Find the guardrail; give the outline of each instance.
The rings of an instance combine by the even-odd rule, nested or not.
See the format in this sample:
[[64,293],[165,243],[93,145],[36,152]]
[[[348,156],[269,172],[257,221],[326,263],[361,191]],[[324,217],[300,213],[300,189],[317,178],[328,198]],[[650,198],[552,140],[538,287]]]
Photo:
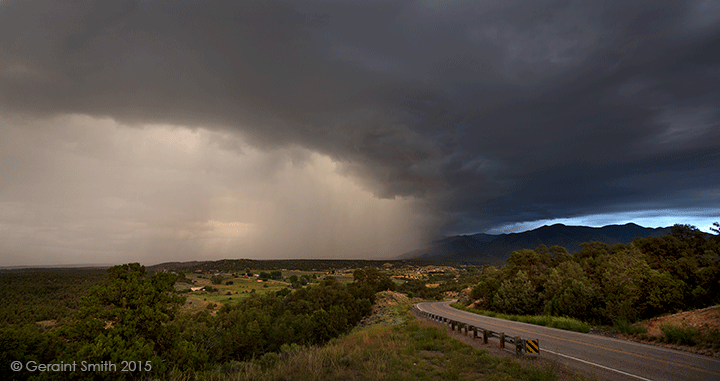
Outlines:
[[465,335],[469,335],[469,332],[473,332],[473,340],[482,337],[483,343],[487,344],[489,338],[498,338],[500,342],[500,348],[505,349],[506,344],[511,344],[515,346],[515,354],[520,355],[526,354],[533,355],[538,355],[540,351],[538,339],[524,339],[517,337],[506,336],[503,332],[496,332],[486,329],[450,319],[421,310],[415,304],[413,308],[416,313],[439,323],[447,325],[451,330],[461,332],[464,330]]

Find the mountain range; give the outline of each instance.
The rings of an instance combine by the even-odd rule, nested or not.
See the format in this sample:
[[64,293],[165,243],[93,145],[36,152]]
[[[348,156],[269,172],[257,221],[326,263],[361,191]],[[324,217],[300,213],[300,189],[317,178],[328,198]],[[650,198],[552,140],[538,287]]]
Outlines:
[[639,237],[661,236],[670,232],[670,227],[660,228],[646,228],[633,223],[622,225],[609,225],[597,228],[584,226],[568,226],[561,224],[547,225],[525,232],[495,235],[482,233],[470,235],[460,235],[448,237],[431,242],[426,248],[406,253],[400,256],[401,259],[416,259],[454,263],[493,264],[502,264],[510,255],[514,251],[524,249],[533,249],[543,244],[549,247],[557,245],[563,247],[571,253],[581,250],[580,243],[595,241],[610,244],[627,243]]

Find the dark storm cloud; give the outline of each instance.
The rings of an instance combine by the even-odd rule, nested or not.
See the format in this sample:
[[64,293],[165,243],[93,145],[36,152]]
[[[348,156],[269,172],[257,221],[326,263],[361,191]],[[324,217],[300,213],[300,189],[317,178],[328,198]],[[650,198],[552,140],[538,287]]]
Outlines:
[[71,113],[113,118],[127,124],[164,123],[237,130],[253,146],[263,149],[296,145],[328,155],[341,164],[340,172],[355,176],[379,197],[414,196],[426,200],[448,217],[447,230],[476,231],[505,223],[631,210],[718,208],[720,153],[720,8],[715,1],[619,1],[594,3],[566,1],[477,1],[458,2],[328,1],[298,2],[257,1],[187,2],[183,1],[83,2],[5,1],[0,7],[0,104],[2,112],[32,116]]

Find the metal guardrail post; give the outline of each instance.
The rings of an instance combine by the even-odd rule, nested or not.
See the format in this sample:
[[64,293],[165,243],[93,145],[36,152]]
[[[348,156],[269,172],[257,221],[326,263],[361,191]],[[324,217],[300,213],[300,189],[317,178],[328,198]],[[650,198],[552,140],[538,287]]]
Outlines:
[[473,340],[479,338],[480,334],[479,330],[482,331],[483,344],[488,344],[488,340],[490,336],[499,338],[500,349],[506,349],[506,343],[515,344],[515,351],[516,355],[532,355],[537,356],[539,353],[539,339],[523,339],[519,336],[507,337],[503,331],[499,333],[458,321],[452,320],[448,318],[425,311],[420,310],[417,306],[413,306],[419,315],[432,320],[440,324],[444,324],[450,330],[464,333],[465,337],[469,335],[471,330],[473,332],[472,337]]

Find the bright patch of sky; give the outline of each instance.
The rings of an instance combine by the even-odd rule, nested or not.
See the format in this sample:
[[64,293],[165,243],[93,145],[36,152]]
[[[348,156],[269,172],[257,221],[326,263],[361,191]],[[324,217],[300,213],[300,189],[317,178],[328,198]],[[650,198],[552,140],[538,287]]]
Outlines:
[[489,234],[502,234],[515,233],[535,229],[545,225],[562,224],[570,226],[579,226],[600,227],[613,224],[620,225],[631,223],[646,227],[667,227],[676,224],[683,224],[692,225],[704,232],[711,233],[709,228],[715,222],[720,222],[720,210],[710,211],[685,211],[660,210],[656,211],[644,211],[608,214],[597,214],[579,217],[550,219],[508,224],[493,228],[485,232]]

